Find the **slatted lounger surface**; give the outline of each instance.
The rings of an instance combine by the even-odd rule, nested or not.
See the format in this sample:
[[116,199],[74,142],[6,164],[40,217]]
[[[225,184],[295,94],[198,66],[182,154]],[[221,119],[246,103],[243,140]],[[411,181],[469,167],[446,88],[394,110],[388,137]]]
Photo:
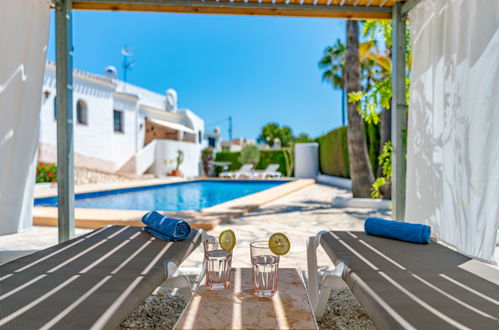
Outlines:
[[178,242],[166,242],[155,238],[138,227],[108,226],[94,231],[88,234],[35,253],[0,266],[0,328],[11,329],[47,329],[51,327],[61,329],[114,329],[168,277],[168,261],[173,261],[177,266],[186,258],[201,241],[201,234],[194,229],[186,240]]
[[342,274],[344,280],[375,323],[381,329],[447,329],[451,328],[466,329],[499,329],[499,271],[487,266],[434,242],[426,245],[410,243],[368,235],[363,232],[334,231],[323,234],[320,238],[321,245],[335,264],[344,262],[346,266]]

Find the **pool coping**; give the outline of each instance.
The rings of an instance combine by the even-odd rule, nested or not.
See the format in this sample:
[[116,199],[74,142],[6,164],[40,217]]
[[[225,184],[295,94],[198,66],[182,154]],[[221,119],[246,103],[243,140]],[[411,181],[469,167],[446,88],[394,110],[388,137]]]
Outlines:
[[[194,228],[201,228],[209,231],[218,225],[248,213],[268,203],[311,185],[315,183],[315,179],[292,179],[290,181],[274,187],[219,204],[197,211],[193,210],[172,212],[159,212],[169,216],[184,219]],[[75,226],[81,228],[98,228],[108,225],[144,226],[140,218],[150,210],[128,210],[106,209],[75,208]],[[57,226],[58,207],[33,206],[33,225],[46,226]],[[131,188],[143,186],[159,185],[179,182],[180,181],[148,180],[148,181],[108,185],[98,188],[84,187],[76,189],[76,193],[84,193],[100,191]],[[208,181],[219,180],[215,178],[202,178],[200,179],[182,180],[183,182],[194,181]],[[54,193],[49,194],[37,194],[36,198],[53,197]]]

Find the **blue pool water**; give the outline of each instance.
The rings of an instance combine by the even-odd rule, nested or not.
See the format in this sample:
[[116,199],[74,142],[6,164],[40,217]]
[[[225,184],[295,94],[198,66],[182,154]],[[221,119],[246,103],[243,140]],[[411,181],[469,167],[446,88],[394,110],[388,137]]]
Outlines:
[[[205,208],[267,189],[286,182],[286,181],[214,181],[204,180],[198,181],[183,182],[154,186],[130,188],[125,189],[78,194],[75,195],[75,207],[80,208],[124,209],[133,210],[153,210],[168,211],[199,210]],[[57,206],[57,197],[37,198],[34,203],[37,206]]]

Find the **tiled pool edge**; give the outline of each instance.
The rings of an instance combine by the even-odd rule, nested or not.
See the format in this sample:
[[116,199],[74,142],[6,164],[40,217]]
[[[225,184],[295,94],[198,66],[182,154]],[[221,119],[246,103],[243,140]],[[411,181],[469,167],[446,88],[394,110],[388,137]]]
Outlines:
[[[289,182],[252,194],[207,208],[198,211],[161,212],[170,216],[184,219],[189,222],[193,228],[201,228],[206,230],[210,230],[220,224],[241,216],[261,206],[298,190],[302,189],[315,183],[314,179],[296,179]],[[141,217],[148,211],[136,210],[89,209],[79,208],[75,208],[75,219],[76,227],[85,228],[99,228],[106,225],[119,225],[142,226]],[[57,226],[57,207],[47,207],[37,206],[33,208],[33,225],[48,226]]]

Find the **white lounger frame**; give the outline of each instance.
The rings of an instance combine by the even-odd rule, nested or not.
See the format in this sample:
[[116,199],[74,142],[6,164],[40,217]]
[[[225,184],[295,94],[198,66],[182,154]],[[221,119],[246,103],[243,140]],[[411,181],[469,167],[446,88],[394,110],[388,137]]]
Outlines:
[[[192,298],[193,292],[191,284],[189,279],[187,275],[178,275],[178,267],[174,260],[166,260],[164,264],[166,270],[168,278],[159,286],[165,288],[177,288],[184,297],[188,301]],[[198,230],[201,235],[201,243],[200,245],[203,249],[203,243],[208,237],[207,232],[202,229]],[[203,259],[203,262],[199,280],[200,283],[203,279],[205,274],[205,264]]]
[[315,236],[307,238],[307,256],[308,278],[308,291],[310,300],[316,319],[319,320],[323,317],[326,305],[332,289],[346,287],[342,277],[343,272],[345,268],[345,263],[341,262],[337,263],[333,272],[320,278],[318,273],[317,258],[317,249],[320,244],[321,236],[328,232],[322,231]]

